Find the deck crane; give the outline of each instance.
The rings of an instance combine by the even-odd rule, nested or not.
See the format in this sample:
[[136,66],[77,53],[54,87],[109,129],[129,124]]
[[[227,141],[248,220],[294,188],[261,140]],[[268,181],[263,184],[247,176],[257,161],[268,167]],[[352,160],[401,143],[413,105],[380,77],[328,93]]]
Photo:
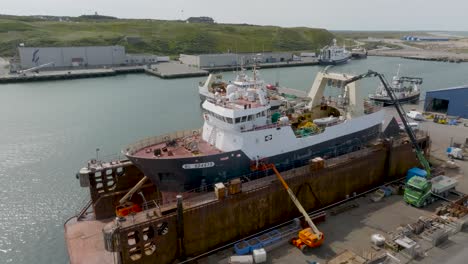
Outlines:
[[303,250],[307,247],[313,248],[318,247],[322,244],[324,240],[324,236],[322,232],[317,228],[310,217],[302,206],[297,198],[284,180],[279,172],[276,168],[274,164],[269,164],[267,165],[263,165],[263,170],[272,169],[281,183],[288,193],[288,194],[295,205],[298,209],[303,215],[305,219],[309,226],[309,227],[301,230],[298,234],[298,238],[293,239],[292,243],[301,250]]
[[[141,207],[138,205],[131,202],[130,201],[131,198],[133,194],[137,192],[143,185],[148,178],[149,177],[145,176],[133,187],[119,200],[119,204],[116,208],[116,215],[119,216],[126,216],[131,213],[136,213],[142,211]],[[144,197],[141,193],[143,199],[144,201]]]
[[344,82],[343,87],[350,83],[357,81],[364,78],[374,77],[378,77],[386,91],[393,103],[404,126],[404,128],[409,137],[412,144],[415,150],[417,157],[419,161],[426,171],[429,178],[430,176],[430,167],[429,163],[426,159],[421,148],[418,144],[413,129],[409,125],[406,119],[404,111],[400,103],[397,99],[393,91],[387,81],[381,73],[370,70],[368,72],[351,78]]

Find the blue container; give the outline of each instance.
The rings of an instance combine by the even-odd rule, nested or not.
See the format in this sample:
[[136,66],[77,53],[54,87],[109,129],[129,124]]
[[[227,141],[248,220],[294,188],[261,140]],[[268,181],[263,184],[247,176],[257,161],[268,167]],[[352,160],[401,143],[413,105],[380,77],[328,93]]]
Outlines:
[[407,171],[406,180],[407,181],[413,177],[413,176],[417,176],[425,178],[427,177],[427,173],[426,171],[416,167],[415,167],[413,168],[412,168]]
[[246,241],[242,241],[240,242],[235,244],[234,247],[234,248],[236,255],[244,255],[248,254],[251,250],[250,246],[249,245]]
[[275,242],[281,239],[281,233],[277,230],[273,230],[268,233],[268,234],[270,237],[272,242]]
[[265,246],[269,245],[273,242],[271,238],[268,233],[266,233],[257,237],[256,238],[260,241],[263,246]]
[[247,241],[247,242],[250,248],[250,252],[253,252],[253,250],[258,249],[263,247],[262,243],[257,238],[253,238]]

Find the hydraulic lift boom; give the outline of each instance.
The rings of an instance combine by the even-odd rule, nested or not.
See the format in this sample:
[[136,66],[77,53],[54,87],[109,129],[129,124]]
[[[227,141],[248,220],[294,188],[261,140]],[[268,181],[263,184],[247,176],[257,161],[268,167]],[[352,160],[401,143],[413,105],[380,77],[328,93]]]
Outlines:
[[404,126],[404,128],[409,137],[412,144],[416,152],[417,157],[419,161],[426,171],[428,176],[430,176],[430,167],[429,163],[424,156],[423,152],[421,148],[418,144],[413,129],[409,125],[406,119],[404,111],[400,103],[397,99],[393,91],[387,81],[382,74],[371,70],[367,71],[369,72],[351,78],[344,82],[344,86],[348,84],[359,80],[365,78],[374,77],[378,77],[386,91],[393,103]]

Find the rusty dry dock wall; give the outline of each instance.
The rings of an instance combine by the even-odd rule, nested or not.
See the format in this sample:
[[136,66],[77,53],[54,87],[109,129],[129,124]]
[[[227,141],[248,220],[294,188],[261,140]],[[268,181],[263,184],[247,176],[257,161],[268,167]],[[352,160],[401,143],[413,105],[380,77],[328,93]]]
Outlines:
[[[281,185],[277,182],[255,192],[238,194],[220,202],[194,210],[189,210],[184,214],[185,224],[185,245],[188,255],[198,254],[227,242],[247,236],[259,230],[290,219],[300,214]],[[327,168],[318,172],[310,173],[307,167],[290,172],[297,175],[295,178],[288,180],[288,183],[306,210],[317,208],[336,202],[345,198],[347,194],[352,195],[353,192],[361,192],[384,182],[384,170],[386,153],[383,149],[363,158],[355,159],[334,168]]]
[[[300,215],[297,209],[290,200],[286,192],[278,182],[255,192],[237,194],[223,201],[193,210],[188,210],[184,213],[185,231],[185,247],[188,255],[194,255],[199,254],[228,242],[245,237],[257,231],[274,225]],[[352,159],[344,164],[331,168],[326,168],[318,172],[310,173],[307,167],[290,172],[299,175],[287,181],[306,210],[311,210],[337,202],[354,193],[359,193],[389,181],[394,180],[404,175],[408,169],[418,164],[410,144],[393,147],[391,151],[381,149],[363,157]],[[388,157],[388,164],[385,163]]]
[[[251,192],[246,192],[230,196],[221,201],[213,202],[207,205],[185,210],[184,216],[185,247],[187,256],[194,256],[249,235],[300,215],[298,211],[279,182],[275,181],[271,184]],[[301,168],[282,174],[287,178],[291,173],[296,176],[286,180],[306,210],[317,209],[341,200],[355,192],[359,193],[389,181],[402,177],[408,169],[418,164],[411,146],[407,145],[394,146],[390,151],[384,148],[376,150],[367,155],[349,160],[337,166],[327,168],[311,173],[308,167]],[[123,263],[171,263],[176,259],[177,253],[176,215],[165,216],[164,222],[168,223],[169,231],[166,235],[153,237],[157,250],[150,256],[144,256],[137,261],[130,260],[128,254],[122,253]],[[161,222],[149,223],[156,229]],[[141,241],[139,246],[144,247],[145,241]]]

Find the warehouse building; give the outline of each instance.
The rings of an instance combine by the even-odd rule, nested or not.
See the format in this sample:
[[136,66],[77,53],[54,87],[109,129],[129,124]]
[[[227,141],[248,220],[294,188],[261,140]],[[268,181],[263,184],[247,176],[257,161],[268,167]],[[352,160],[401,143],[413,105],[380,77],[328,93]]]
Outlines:
[[251,64],[255,62],[260,63],[270,63],[291,61],[293,58],[293,54],[290,52],[267,52],[263,53],[232,53],[210,54],[189,55],[185,54],[180,54],[179,61],[187,65],[199,68],[229,67],[231,67],[243,64],[243,65],[247,65]]
[[413,36],[409,35],[411,36],[405,36],[401,38],[401,40],[408,41],[444,41],[448,41],[451,39],[444,37],[435,37],[417,36]]
[[18,47],[19,55],[19,65],[21,69],[27,69],[35,67],[42,66],[45,68],[62,68],[79,67],[84,68],[88,67],[119,66],[157,63],[159,61],[164,61],[168,60],[168,57],[160,57],[149,54],[126,54],[124,46],[96,46],[74,47],[22,47]]
[[459,87],[448,88],[430,91],[426,92],[425,106],[424,107],[425,111],[443,113],[452,116],[459,116],[464,118],[468,118],[468,84],[467,86]]
[[19,47],[20,65],[23,69],[35,67],[47,64],[51,64],[55,67],[82,67],[125,64],[126,57],[125,48],[121,46],[88,46],[86,47]]

